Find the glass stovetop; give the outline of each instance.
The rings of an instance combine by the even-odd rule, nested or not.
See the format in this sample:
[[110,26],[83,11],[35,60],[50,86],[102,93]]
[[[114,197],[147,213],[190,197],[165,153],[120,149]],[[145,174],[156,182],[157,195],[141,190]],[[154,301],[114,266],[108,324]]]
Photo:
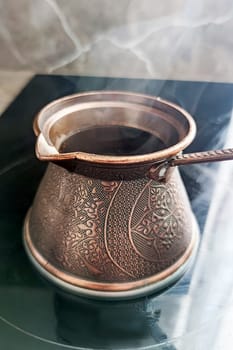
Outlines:
[[192,267],[176,285],[161,294],[130,301],[120,302],[95,301],[79,298],[72,299],[68,296],[60,295],[43,281],[32,268],[25,254],[22,242],[22,225],[25,214],[30,205],[46,166],[35,159],[34,154],[35,139],[32,130],[32,120],[41,107],[50,101],[61,96],[80,91],[104,89],[137,91],[166,98],[184,107],[193,115],[197,123],[198,131],[196,139],[187,151],[198,151],[232,146],[233,126],[232,117],[233,85],[217,83],[105,78],[83,77],[49,76],[35,76],[0,118],[0,348],[12,350],[17,349],[121,349],[153,349],[174,350],[231,349],[233,340],[230,336],[230,318],[233,308],[233,219],[232,215],[233,201],[233,191],[231,181],[233,174],[233,162],[224,162],[218,165],[210,164],[184,166],[181,171],[192,205],[201,229],[201,243],[198,255]]

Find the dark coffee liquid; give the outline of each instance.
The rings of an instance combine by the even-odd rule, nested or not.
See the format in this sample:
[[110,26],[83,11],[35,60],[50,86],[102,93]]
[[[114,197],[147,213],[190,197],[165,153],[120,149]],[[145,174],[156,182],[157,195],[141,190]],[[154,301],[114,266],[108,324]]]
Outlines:
[[161,140],[151,133],[132,127],[114,125],[112,126],[98,126],[86,129],[79,132],[66,139],[62,144],[59,151],[62,153],[75,152],[84,152],[102,155],[124,156],[125,155],[140,155],[155,152],[164,149],[166,146]]

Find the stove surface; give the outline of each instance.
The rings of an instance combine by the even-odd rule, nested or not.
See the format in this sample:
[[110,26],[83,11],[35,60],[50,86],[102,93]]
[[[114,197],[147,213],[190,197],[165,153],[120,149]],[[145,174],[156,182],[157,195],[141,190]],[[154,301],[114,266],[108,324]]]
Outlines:
[[[100,302],[79,298],[72,299],[66,295],[61,295],[41,280],[28,261],[22,243],[22,226],[27,210],[30,206],[46,165],[35,159],[34,152],[35,139],[32,129],[32,122],[35,115],[45,104],[59,97],[78,92],[103,89],[114,90],[129,90],[162,97],[180,105],[191,113],[196,121],[198,130],[196,139],[186,151],[193,152],[223,147],[231,129],[231,122],[233,98],[233,84],[194,82],[92,77],[38,75],[34,77],[0,118],[0,251],[0,347],[6,349],[81,349],[85,348],[94,349],[183,349],[188,350],[217,349],[224,321],[232,303],[232,284],[231,278],[233,270],[231,246],[233,242],[231,214],[233,204],[227,198],[231,197],[231,187],[226,180],[233,173],[232,165],[206,164],[181,167],[181,173],[195,214],[201,229],[201,246],[197,257],[192,267],[176,285],[160,294],[126,302]],[[220,208],[227,216],[215,218]],[[219,183],[221,179],[227,183],[219,189]]]

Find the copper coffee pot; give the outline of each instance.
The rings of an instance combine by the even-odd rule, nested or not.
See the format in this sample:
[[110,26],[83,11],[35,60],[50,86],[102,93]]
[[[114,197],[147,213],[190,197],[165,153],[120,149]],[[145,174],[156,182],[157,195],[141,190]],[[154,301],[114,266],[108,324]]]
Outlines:
[[[131,298],[158,291],[170,285],[182,276],[197,249],[199,234],[197,225],[176,165],[233,159],[233,149],[195,153],[182,155],[182,151],[191,143],[195,136],[196,128],[193,118],[179,106],[159,98],[126,92],[110,91],[99,91],[68,96],[52,102],[41,110],[34,122],[34,129],[37,136],[36,153],[39,160],[50,162],[25,221],[24,230],[24,241],[27,253],[35,266],[47,279],[66,291],[88,297],[117,298]],[[111,137],[112,127],[131,128],[151,135],[163,145],[158,149],[132,153],[109,154],[109,148],[99,152],[99,145],[104,137],[109,137],[111,146],[115,141]],[[63,146],[74,135],[78,138],[81,131],[93,128],[97,128],[101,134],[94,145],[92,139],[86,140],[90,149],[82,151],[77,149],[65,150]],[[140,142],[140,136],[133,141]]]

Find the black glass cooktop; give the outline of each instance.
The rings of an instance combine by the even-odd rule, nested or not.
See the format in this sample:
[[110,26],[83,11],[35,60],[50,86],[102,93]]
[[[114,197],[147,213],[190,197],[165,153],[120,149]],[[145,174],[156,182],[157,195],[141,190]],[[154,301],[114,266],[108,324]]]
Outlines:
[[[200,252],[193,266],[177,284],[160,295],[124,302],[98,302],[80,298],[72,299],[68,296],[59,295],[41,280],[31,266],[25,254],[22,242],[22,226],[24,217],[31,203],[46,166],[35,159],[34,152],[35,139],[32,129],[32,121],[36,114],[45,104],[59,97],[78,92],[103,89],[114,90],[129,90],[163,97],[180,105],[191,113],[195,118],[198,130],[197,137],[186,152],[191,152],[224,147],[231,123],[233,96],[233,84],[174,81],[67,76],[38,75],[31,80],[0,118],[0,345],[0,349],[84,349],[172,349],[210,349],[213,345],[222,319],[230,301],[229,292],[231,284],[227,279],[223,282],[216,298],[209,298],[209,292],[212,296],[211,288],[216,285],[215,274],[224,272],[217,262],[218,256],[209,254],[209,232],[205,225],[214,200],[216,203],[216,178],[221,170],[218,164],[189,165],[181,168],[181,173],[195,214],[199,223],[202,235]],[[229,256],[223,255],[223,259],[229,267]],[[230,211],[230,206],[226,204],[225,211]]]

